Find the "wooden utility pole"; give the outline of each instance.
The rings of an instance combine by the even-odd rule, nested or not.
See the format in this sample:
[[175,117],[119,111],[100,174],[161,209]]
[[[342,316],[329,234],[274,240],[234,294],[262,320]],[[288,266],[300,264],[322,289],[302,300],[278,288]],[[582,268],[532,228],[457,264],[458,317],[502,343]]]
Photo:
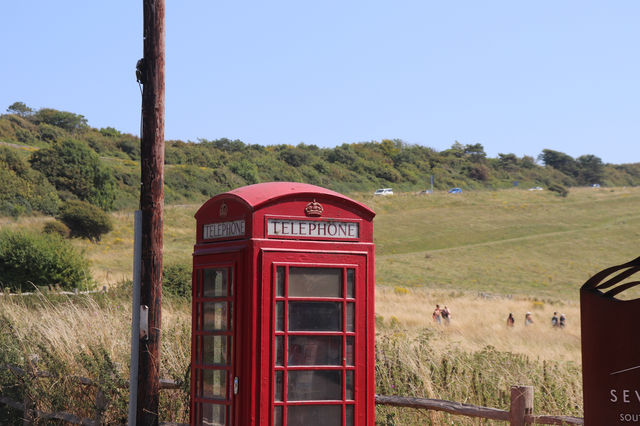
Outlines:
[[138,76],[143,85],[142,104],[141,167],[141,183],[140,208],[142,212],[141,277],[141,286],[140,303],[148,308],[148,335],[140,340],[136,420],[138,425],[158,425],[160,351],[163,248],[163,215],[164,195],[163,191],[164,169],[164,121],[165,85],[164,80],[165,58],[165,0],[143,0],[144,26],[144,57],[138,67]]

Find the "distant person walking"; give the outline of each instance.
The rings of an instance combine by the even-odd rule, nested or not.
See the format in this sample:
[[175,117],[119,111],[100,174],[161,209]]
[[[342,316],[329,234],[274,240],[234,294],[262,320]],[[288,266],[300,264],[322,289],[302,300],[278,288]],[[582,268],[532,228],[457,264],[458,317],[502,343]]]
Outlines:
[[434,321],[439,324],[441,323],[441,320],[442,312],[438,304],[437,304],[435,309],[432,315]]
[[552,327],[554,327],[554,328],[559,326],[558,321],[558,319],[557,312],[554,312],[551,321]]
[[566,324],[566,318],[564,314],[562,314],[560,315],[559,326],[560,328],[564,328]]
[[445,324],[447,325],[450,323],[451,313],[447,306],[445,305],[443,309],[441,311],[441,315],[444,320]]
[[525,320],[524,321],[526,326],[533,324],[533,320],[530,312],[527,312],[525,316]]
[[509,313],[507,320],[507,326],[509,327],[513,327],[515,322],[515,320],[512,313]]

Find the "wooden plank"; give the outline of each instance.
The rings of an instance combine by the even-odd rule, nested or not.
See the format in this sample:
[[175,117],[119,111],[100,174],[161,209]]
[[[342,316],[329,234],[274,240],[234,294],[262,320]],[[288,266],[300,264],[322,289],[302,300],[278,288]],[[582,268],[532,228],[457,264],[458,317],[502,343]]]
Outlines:
[[444,400],[419,398],[408,397],[392,396],[375,395],[375,404],[385,405],[442,411],[457,415],[507,421],[509,420],[509,412],[507,411],[493,408],[483,407]]
[[[41,411],[33,410],[32,411],[38,419],[56,419],[65,421],[69,423],[75,424],[88,425],[98,425],[98,423],[90,419],[84,419],[69,413],[46,413]],[[20,402],[14,400],[10,398],[0,396],[0,402],[13,408],[20,411],[24,411],[24,404]]]
[[22,411],[24,410],[24,404],[22,403],[6,397],[0,396],[0,403],[2,403],[11,407],[17,410]]

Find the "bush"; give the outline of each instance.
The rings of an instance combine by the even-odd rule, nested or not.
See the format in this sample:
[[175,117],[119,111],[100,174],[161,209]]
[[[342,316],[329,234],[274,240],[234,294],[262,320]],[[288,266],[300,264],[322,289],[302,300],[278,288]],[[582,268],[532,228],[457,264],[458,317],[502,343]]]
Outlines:
[[192,276],[192,267],[188,264],[177,264],[165,265],[163,268],[163,277],[162,282],[163,292],[176,296],[186,298],[191,298]]
[[40,286],[58,286],[65,289],[94,287],[90,276],[88,262],[83,255],[74,248],[70,243],[57,235],[47,234],[36,234],[5,230],[0,232],[0,284],[14,291],[32,290],[34,284]]
[[59,199],[55,189],[41,173],[31,169],[27,163],[11,149],[6,147],[0,147],[0,215],[9,215],[17,217],[35,210],[48,214],[55,214],[58,210]]
[[37,124],[44,123],[61,128],[69,132],[88,128],[87,120],[84,116],[66,111],[61,111],[50,108],[42,108],[32,115],[32,120]]
[[116,198],[115,183],[112,170],[101,161],[97,153],[82,142],[71,140],[65,140],[48,148],[44,148],[33,153],[30,159],[32,168],[42,173],[60,192],[67,191],[73,194],[75,198],[90,202],[106,210],[111,209]]
[[50,221],[45,224],[43,228],[43,232],[47,234],[53,234],[58,235],[64,238],[68,238],[70,235],[70,229],[63,223],[59,221]]
[[83,201],[71,200],[64,204],[58,219],[69,228],[71,237],[77,237],[86,238],[93,242],[100,241],[101,236],[111,231],[113,227],[110,217],[101,209],[88,203]]
[[558,184],[553,183],[553,184],[548,185],[548,190],[558,193],[559,195],[563,197],[567,197],[568,193],[568,189],[565,186]]

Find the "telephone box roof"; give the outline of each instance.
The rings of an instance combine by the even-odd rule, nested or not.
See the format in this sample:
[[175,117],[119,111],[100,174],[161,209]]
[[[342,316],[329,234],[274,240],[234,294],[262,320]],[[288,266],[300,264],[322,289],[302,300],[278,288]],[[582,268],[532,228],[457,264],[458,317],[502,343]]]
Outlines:
[[337,192],[314,185],[294,182],[269,182],[250,185],[238,188],[215,196],[199,209],[203,210],[205,206],[214,200],[221,198],[236,197],[243,201],[254,211],[267,204],[272,203],[280,199],[290,198],[298,196],[323,196],[336,199],[360,211],[366,216],[374,217],[375,213],[365,205],[349,198]]

